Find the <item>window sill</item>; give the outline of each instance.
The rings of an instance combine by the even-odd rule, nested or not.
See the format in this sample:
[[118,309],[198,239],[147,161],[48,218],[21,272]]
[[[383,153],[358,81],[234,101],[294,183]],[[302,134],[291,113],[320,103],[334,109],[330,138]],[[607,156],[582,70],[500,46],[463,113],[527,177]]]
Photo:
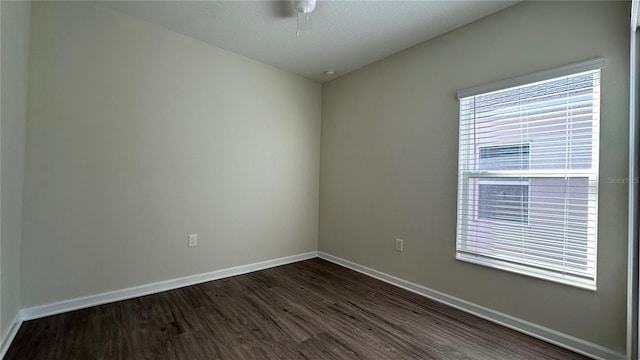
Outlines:
[[462,261],[505,271],[540,279],[591,291],[597,291],[596,281],[579,277],[574,275],[557,273],[552,271],[513,263],[507,261],[489,258],[477,255],[461,252],[456,252],[456,259]]

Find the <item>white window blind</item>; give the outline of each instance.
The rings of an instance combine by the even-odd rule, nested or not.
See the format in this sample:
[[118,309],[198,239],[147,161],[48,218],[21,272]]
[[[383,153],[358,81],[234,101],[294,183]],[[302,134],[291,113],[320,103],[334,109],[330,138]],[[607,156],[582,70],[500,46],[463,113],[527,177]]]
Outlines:
[[[595,68],[575,73],[575,69],[585,70],[583,65],[565,68],[566,75],[487,92],[479,92],[483,87],[460,92],[459,171],[457,214],[457,258],[463,260],[582,287],[594,289],[596,282],[596,255],[600,80],[600,69],[602,62],[589,62]],[[499,87],[493,84],[483,88]],[[545,73],[556,75],[558,71]]]

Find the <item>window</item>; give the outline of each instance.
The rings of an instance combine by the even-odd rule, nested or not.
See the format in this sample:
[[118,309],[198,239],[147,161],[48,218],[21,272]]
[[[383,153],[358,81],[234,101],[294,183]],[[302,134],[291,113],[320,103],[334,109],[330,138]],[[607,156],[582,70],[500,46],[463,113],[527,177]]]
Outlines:
[[529,169],[529,144],[518,144],[519,145],[485,146],[480,147],[479,152],[479,164],[480,170],[508,170]]
[[599,123],[599,82],[603,59],[596,59],[540,73],[460,91],[460,125],[457,227],[457,259],[590,289],[596,289],[596,256]]
[[510,221],[520,223],[528,223],[528,194],[529,182],[516,180],[483,180],[478,180],[478,199],[478,220],[497,221]]
[[[489,220],[524,222],[528,222],[528,190],[529,182],[518,179],[482,179],[478,181],[478,220]],[[529,161],[529,144],[519,144],[517,145],[485,146],[479,148],[479,170],[507,170],[528,169]]]

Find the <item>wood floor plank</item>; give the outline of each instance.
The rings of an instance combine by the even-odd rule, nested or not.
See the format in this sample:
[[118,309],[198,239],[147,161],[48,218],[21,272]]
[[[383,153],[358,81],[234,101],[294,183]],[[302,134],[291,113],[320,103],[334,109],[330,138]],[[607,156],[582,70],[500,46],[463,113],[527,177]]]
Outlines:
[[582,356],[479,318],[464,312],[320,259],[313,259],[248,274],[29,321],[23,323],[4,359],[314,359],[393,359],[474,360],[483,359],[535,360],[586,359]]

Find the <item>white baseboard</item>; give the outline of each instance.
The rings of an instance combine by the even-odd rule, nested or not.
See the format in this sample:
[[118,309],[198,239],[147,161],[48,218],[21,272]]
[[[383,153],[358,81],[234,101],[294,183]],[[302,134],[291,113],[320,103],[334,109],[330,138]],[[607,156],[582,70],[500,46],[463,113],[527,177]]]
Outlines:
[[15,316],[11,324],[7,333],[4,337],[0,343],[0,359],[3,359],[18,331],[23,321],[20,316],[19,311]]
[[609,360],[620,360],[625,359],[625,355],[608,348],[543,326],[502,313],[437,291],[355,263],[320,251],[318,257],[394,285],[482,318],[520,332],[570,350],[596,359]]
[[19,317],[21,321],[34,319],[103,304],[137,297],[174,289],[219,279],[248,273],[269,268],[292,263],[317,257],[317,251],[305,253],[260,262],[228,268],[206,273],[146,284],[139,286],[118,290],[47,304],[25,308],[19,311]]

